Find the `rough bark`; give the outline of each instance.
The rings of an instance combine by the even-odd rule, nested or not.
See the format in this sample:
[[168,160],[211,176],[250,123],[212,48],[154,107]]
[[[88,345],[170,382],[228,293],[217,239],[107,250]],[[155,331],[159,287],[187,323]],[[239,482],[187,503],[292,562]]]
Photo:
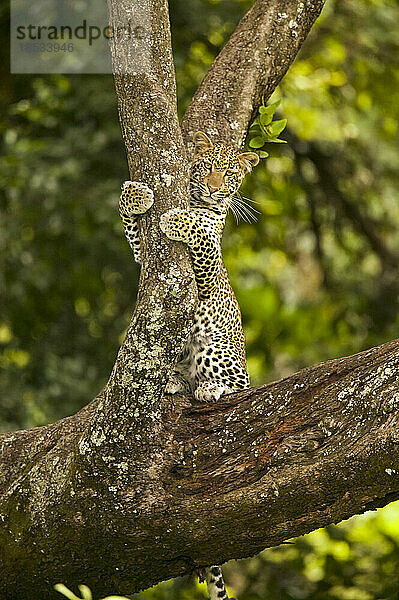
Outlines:
[[192,134],[199,130],[203,130],[216,140],[239,146],[244,142],[250,122],[257,112],[263,97],[266,101],[279,83],[301,47],[324,4],[324,0],[257,0],[250,11],[242,18],[236,30],[215,61],[199,88],[187,110],[182,123],[183,137],[191,150],[190,141]]
[[195,566],[253,555],[263,548],[399,498],[399,340],[351,357],[331,361],[302,371],[280,381],[223,398],[217,405],[190,406],[190,399],[185,397],[186,410],[170,409],[162,422],[168,438],[166,446],[159,449],[165,456],[153,490],[138,488],[136,467],[126,455],[119,462],[114,460],[113,441],[97,439],[103,465],[92,466],[81,460],[81,432],[88,428],[98,409],[95,402],[76,415],[49,426],[25,432],[17,432],[1,437],[3,456],[0,485],[2,520],[8,525],[1,530],[1,598],[20,600],[52,597],[50,587],[59,580],[71,586],[84,581],[99,595],[109,593],[131,593],[161,580],[187,572]]
[[[192,406],[190,397],[162,397],[164,384],[188,334],[197,298],[188,253],[182,245],[170,243],[158,230],[158,217],[166,209],[186,201],[188,164],[176,112],[176,98],[166,0],[148,0],[151,14],[151,69],[141,74],[117,75],[115,81],[131,179],[145,180],[155,190],[155,206],[140,222],[144,254],[138,300],[131,324],[107,385],[99,397],[76,415],[42,428],[1,436],[2,460],[0,464],[0,596],[7,599],[31,600],[55,597],[50,588],[59,580],[72,587],[84,581],[99,595],[112,592],[129,593],[202,565],[250,555],[270,545],[393,499],[398,495],[398,342],[306,370],[282,381],[227,397],[212,406]],[[322,2],[257,1],[216,61],[187,112],[182,129],[186,142],[191,131],[202,129],[227,142],[241,143],[262,94],[269,95],[286,70],[321,9]],[[131,9],[130,0],[109,0],[112,19]],[[127,47],[112,46],[114,60],[130,61]]]
[[[110,22],[114,25],[128,22],[135,8],[149,11],[148,19],[150,26],[148,49],[151,55],[149,68],[141,73],[134,73],[135,63],[130,53],[128,41],[116,38],[111,47],[115,71],[124,73],[114,75],[120,117],[131,179],[145,181],[155,192],[155,204],[148,214],[140,219],[143,256],[138,297],[133,318],[104,394],[102,414],[89,435],[102,435],[117,427],[119,436],[130,425],[135,408],[141,414],[135,418],[135,429],[149,439],[157,434],[162,391],[168,376],[182,349],[190,327],[196,302],[196,291],[188,251],[182,244],[173,243],[161,234],[158,225],[160,215],[170,208],[186,203],[188,195],[188,162],[177,117],[175,80],[169,26],[167,0],[142,0],[137,7],[129,0],[109,0]],[[126,407],[127,401],[131,412],[123,425],[120,418],[121,408]],[[142,401],[146,397],[146,406],[136,404],[139,397]]]

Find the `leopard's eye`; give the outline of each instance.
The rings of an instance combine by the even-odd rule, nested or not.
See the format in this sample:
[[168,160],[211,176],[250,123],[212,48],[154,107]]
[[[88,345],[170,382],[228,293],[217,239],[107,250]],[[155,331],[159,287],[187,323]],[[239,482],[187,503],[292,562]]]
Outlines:
[[203,163],[204,167],[207,169],[211,170],[212,166],[212,162],[208,160],[204,160]]
[[228,176],[231,176],[238,173],[236,170],[232,169],[228,169],[226,172],[227,177]]

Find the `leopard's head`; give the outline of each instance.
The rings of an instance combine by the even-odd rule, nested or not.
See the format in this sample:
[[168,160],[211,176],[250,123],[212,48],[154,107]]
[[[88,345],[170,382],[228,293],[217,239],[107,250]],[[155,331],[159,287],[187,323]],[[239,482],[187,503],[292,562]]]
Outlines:
[[227,211],[230,206],[230,201],[238,190],[245,176],[259,161],[258,155],[252,152],[241,153],[233,147],[212,143],[208,136],[202,132],[198,132],[194,135],[195,149],[195,154],[191,169],[190,186],[191,198],[198,204],[217,210]]

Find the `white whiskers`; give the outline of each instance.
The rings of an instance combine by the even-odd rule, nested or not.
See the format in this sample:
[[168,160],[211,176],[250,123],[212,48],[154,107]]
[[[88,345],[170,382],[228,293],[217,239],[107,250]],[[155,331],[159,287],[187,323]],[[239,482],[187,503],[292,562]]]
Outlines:
[[190,190],[191,198],[207,206],[213,210],[223,204],[231,209],[235,217],[237,224],[240,219],[248,223],[255,222],[257,221],[257,215],[261,213],[251,205],[257,202],[242,196],[238,191],[230,197],[227,190],[219,190],[210,194],[207,186],[201,182],[196,180],[191,180],[190,185]]
[[[255,222],[257,221],[257,215],[261,213],[248,202],[255,203],[257,202],[247,198],[243,199],[245,198],[238,192],[233,196],[229,200],[229,205],[238,223],[239,218],[248,223]],[[249,202],[245,201],[248,200]]]

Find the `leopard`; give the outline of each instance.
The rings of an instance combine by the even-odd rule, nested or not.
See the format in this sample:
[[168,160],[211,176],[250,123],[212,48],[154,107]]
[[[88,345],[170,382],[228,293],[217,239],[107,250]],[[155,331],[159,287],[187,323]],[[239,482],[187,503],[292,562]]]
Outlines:
[[[166,394],[192,393],[198,402],[215,402],[225,395],[249,388],[250,382],[246,364],[246,349],[240,309],[234,293],[222,258],[221,241],[227,215],[230,209],[237,215],[248,213],[248,206],[238,201],[236,196],[245,176],[259,163],[259,155],[253,152],[242,152],[234,147],[219,143],[213,143],[206,133],[199,131],[194,135],[194,153],[190,174],[190,194],[188,208],[173,208],[160,216],[160,229],[169,239],[186,244],[189,248],[198,294],[198,304],[190,335],[166,386]],[[143,182],[126,181],[123,185],[119,203],[119,210],[125,234],[137,262],[141,263],[141,254],[138,224],[138,217],[150,209],[154,201],[153,191]],[[235,600],[228,598],[220,566],[214,565],[204,571],[210,600]]]

